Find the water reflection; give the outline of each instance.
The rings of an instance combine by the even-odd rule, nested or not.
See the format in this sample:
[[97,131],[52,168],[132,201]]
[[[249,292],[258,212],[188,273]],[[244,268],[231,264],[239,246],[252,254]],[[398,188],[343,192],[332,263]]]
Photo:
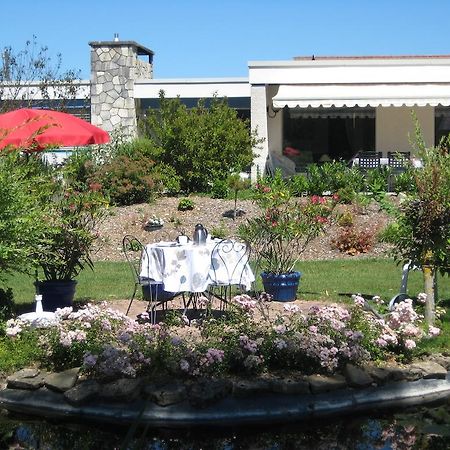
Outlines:
[[189,450],[267,450],[302,449],[308,450],[387,449],[409,450],[416,449],[430,449],[437,450],[450,448],[450,426],[448,420],[449,413],[440,408],[432,410],[424,409],[411,414],[373,417],[347,418],[337,421],[324,419],[319,423],[307,423],[285,426],[238,429],[225,429],[213,432],[203,429],[194,429],[179,431],[144,428],[133,430],[110,425],[89,426],[69,423],[60,424],[20,418],[6,417],[0,418],[0,449],[46,449],[50,450],[107,449]]

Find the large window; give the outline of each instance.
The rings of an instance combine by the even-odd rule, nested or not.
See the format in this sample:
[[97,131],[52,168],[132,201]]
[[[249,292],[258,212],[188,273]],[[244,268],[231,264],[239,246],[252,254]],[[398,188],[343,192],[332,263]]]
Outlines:
[[[354,107],[350,108],[284,108],[283,153],[295,161],[298,168],[310,163],[341,159],[350,160],[358,151],[375,151],[375,108],[365,108]],[[290,148],[287,152],[286,147]]]

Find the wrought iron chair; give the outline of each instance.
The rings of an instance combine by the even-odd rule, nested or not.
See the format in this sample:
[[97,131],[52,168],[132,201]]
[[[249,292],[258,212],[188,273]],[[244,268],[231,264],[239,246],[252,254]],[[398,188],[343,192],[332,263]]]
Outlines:
[[[145,247],[135,236],[127,235],[122,239],[122,248],[125,256],[129,264],[134,280],[134,288],[126,313],[128,315],[139,285],[141,286],[144,299],[149,302],[147,310],[150,317],[151,323],[156,323],[156,308],[161,305],[165,305],[167,301],[171,300],[176,294],[168,293],[164,290],[164,286],[162,282],[153,280],[149,278],[141,276],[142,264],[143,259],[150,261]],[[145,252],[147,258],[143,258]]]
[[210,274],[211,282],[208,289],[209,293],[220,300],[220,308],[224,309],[230,301],[233,296],[246,291],[245,290],[243,277],[249,266],[248,263],[250,258],[251,248],[248,243],[239,242],[229,239],[223,239],[215,245],[211,253],[211,269]]

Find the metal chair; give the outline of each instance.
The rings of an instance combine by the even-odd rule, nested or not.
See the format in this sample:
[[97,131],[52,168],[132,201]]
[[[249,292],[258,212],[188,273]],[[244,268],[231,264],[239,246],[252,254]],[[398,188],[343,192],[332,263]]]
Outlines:
[[[245,292],[243,278],[244,274],[248,267],[248,263],[250,258],[251,249],[248,243],[239,242],[229,239],[223,239],[215,245],[211,253],[211,269],[210,274],[211,282],[208,290],[210,294],[220,300],[221,309],[224,309],[230,301],[233,295]],[[218,295],[213,291],[219,290]]]
[[[122,248],[125,256],[129,264],[134,280],[134,288],[126,313],[127,316],[136,294],[138,286],[141,286],[144,298],[150,302],[147,311],[149,312],[151,323],[156,323],[156,307],[164,303],[174,297],[167,298],[163,283],[141,276],[142,263],[143,257],[146,252],[145,246],[135,237],[127,234],[122,241]],[[146,254],[145,260],[149,262],[148,254]]]
[[371,169],[378,169],[381,165],[381,160],[382,152],[360,152],[357,154],[358,162],[358,167],[361,171],[365,172]]

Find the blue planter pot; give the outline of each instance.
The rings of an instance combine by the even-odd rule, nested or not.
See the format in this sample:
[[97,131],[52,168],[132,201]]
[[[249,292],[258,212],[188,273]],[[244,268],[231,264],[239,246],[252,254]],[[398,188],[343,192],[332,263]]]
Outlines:
[[273,300],[278,301],[287,302],[295,300],[301,275],[301,272],[293,272],[285,274],[275,274],[263,272],[261,275],[265,292],[272,296]]
[[73,303],[77,281],[75,280],[71,280],[67,281],[39,281],[35,283],[38,293],[42,295],[42,302],[43,310],[53,312],[58,308],[61,308],[73,306]]
[[151,299],[159,301],[168,301],[174,297],[179,293],[170,292],[164,290],[164,286],[161,284],[151,284],[153,285],[142,286],[142,292],[144,300],[150,301]]

